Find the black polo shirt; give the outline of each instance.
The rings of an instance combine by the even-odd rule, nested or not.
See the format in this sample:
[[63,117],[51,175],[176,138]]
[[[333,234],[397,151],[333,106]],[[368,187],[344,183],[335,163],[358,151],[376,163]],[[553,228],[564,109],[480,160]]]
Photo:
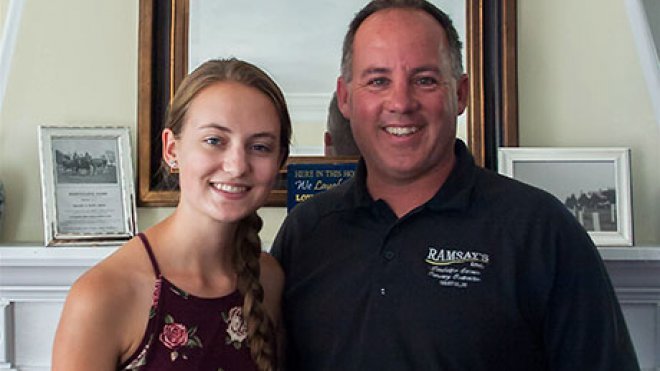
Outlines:
[[620,309],[599,254],[588,235],[561,203],[545,192],[476,166],[464,144],[456,141],[457,164],[446,182],[431,200],[399,219],[383,200],[372,200],[366,188],[366,169],[362,161],[354,178],[295,207],[285,221],[271,251],[285,269],[284,317],[288,338],[288,363],[292,370],[581,370],[638,370],[636,359]]

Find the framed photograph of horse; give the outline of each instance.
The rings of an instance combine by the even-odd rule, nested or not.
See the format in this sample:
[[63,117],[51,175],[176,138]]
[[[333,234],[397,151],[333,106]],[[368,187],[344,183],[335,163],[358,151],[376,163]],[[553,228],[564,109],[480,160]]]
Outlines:
[[587,231],[597,246],[633,246],[630,169],[630,148],[500,148],[498,157],[500,173],[548,191],[561,201],[578,220]]
[[129,129],[125,127],[71,127],[39,126],[39,147],[45,244],[47,246],[74,245],[116,245],[136,234],[136,208]]

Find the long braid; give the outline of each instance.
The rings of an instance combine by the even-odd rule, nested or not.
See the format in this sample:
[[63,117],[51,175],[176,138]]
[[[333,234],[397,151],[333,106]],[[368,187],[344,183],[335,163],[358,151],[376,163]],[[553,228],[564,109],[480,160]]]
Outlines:
[[261,242],[258,234],[263,224],[262,219],[254,212],[239,223],[236,236],[237,248],[234,253],[234,264],[238,277],[237,288],[244,298],[242,311],[248,330],[247,341],[252,357],[260,371],[272,371],[276,369],[277,360],[275,331],[273,322],[267,313],[263,304],[264,290],[259,280],[260,274],[260,266]]

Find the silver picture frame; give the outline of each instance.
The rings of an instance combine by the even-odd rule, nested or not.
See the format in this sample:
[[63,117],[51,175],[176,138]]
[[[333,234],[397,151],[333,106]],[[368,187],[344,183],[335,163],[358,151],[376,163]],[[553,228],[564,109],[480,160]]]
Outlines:
[[498,169],[499,173],[535,186],[551,193],[565,205],[584,227],[597,246],[633,246],[630,161],[630,149],[619,147],[591,148],[520,147],[518,148],[500,148],[498,155]]
[[38,127],[39,135],[39,150],[44,227],[45,246],[92,246],[117,245],[135,235],[137,231],[135,192],[129,129],[125,127],[71,127],[42,125]]

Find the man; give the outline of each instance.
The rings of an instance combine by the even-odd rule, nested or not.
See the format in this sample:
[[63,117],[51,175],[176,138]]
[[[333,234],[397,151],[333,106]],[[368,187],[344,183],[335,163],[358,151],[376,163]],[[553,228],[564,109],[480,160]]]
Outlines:
[[329,105],[328,109],[327,126],[327,130],[324,135],[324,152],[325,156],[360,156],[359,150],[356,145],[351,130],[350,123],[342,114],[338,107],[336,93],[334,93]]
[[424,0],[374,0],[356,15],[346,35],[338,91],[339,108],[352,123],[354,136],[363,156],[353,179],[300,205],[286,218],[272,249],[286,272],[284,319],[289,340],[289,365],[293,370],[507,370],[623,371],[639,369],[622,314],[598,252],[585,231],[558,200],[540,190],[475,166],[466,146],[456,138],[456,117],[466,109],[468,82],[462,71],[459,38],[448,17]]

